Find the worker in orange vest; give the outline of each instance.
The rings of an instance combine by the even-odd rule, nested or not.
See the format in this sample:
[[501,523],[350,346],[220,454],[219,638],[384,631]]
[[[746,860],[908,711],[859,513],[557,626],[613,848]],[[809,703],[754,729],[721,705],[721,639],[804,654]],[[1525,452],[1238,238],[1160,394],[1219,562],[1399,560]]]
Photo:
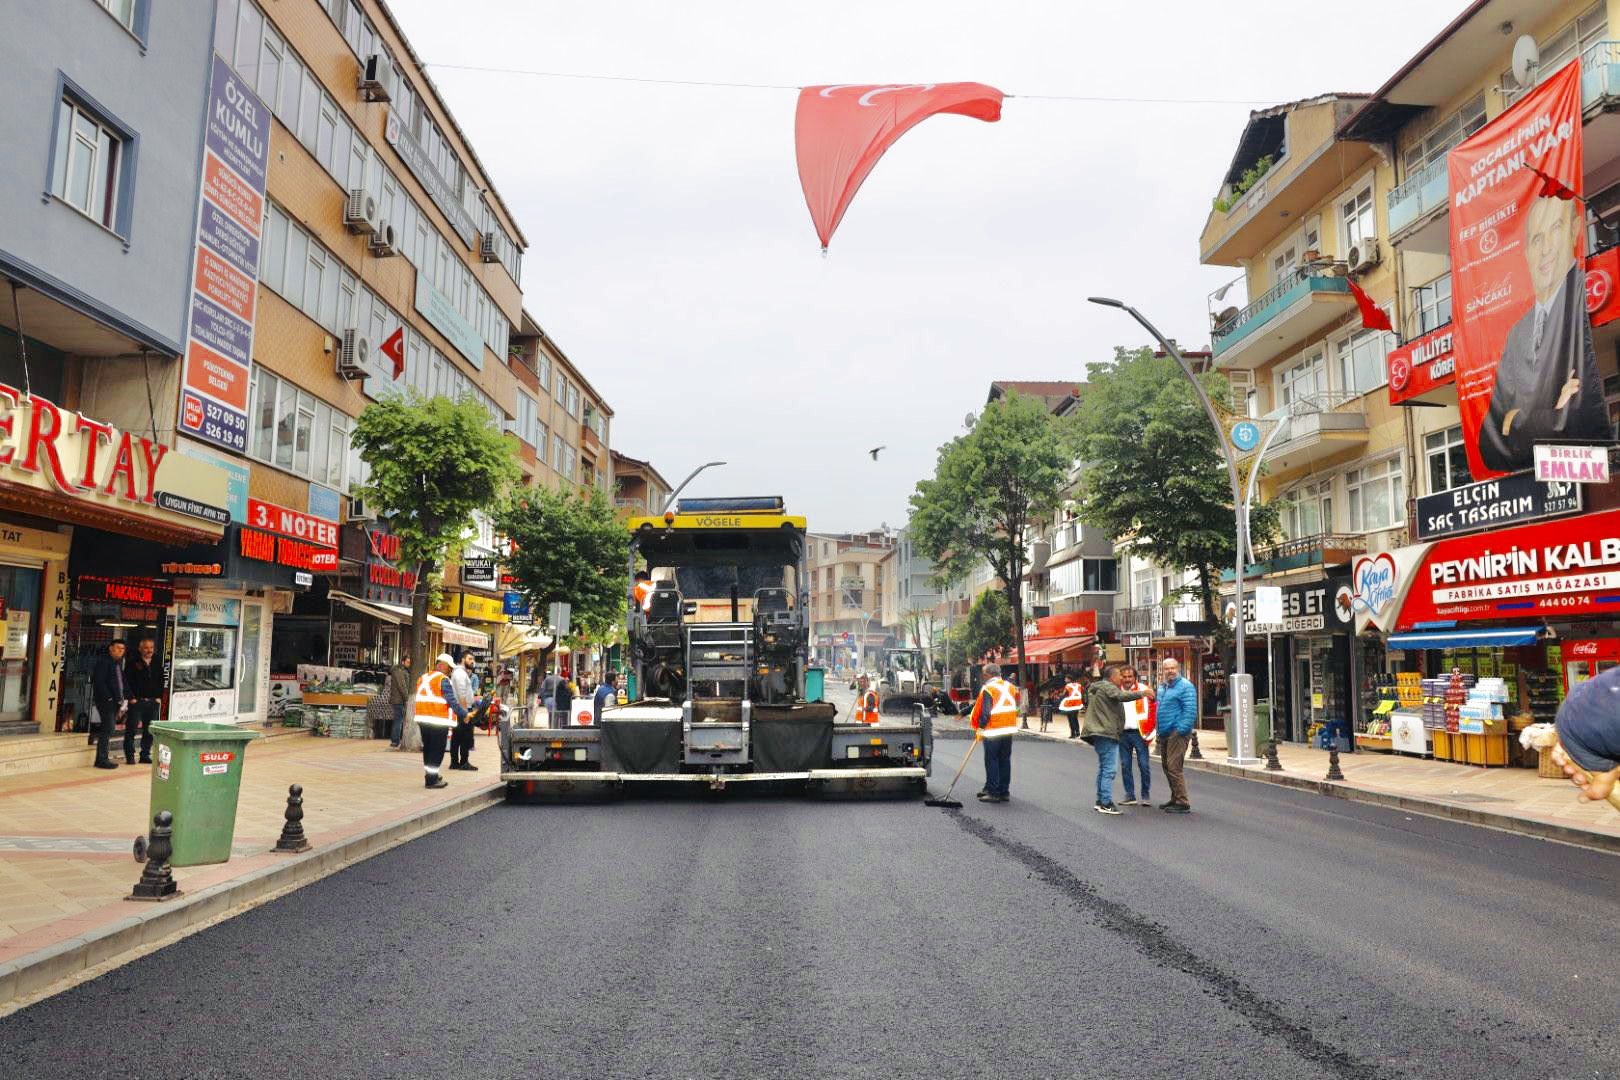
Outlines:
[[650,612],[652,598],[654,590],[654,584],[651,580],[649,571],[645,570],[635,572],[635,582],[633,590],[634,601],[640,608],[643,614]]
[[1013,736],[1018,727],[1020,711],[1018,692],[1014,686],[1002,678],[999,665],[988,664],[983,668],[986,679],[981,688],[970,716],[970,723],[984,744],[986,778],[984,788],[976,795],[980,800],[992,803],[1007,803],[1010,797],[1010,764]]
[[1076,676],[1071,675],[1063,688],[1059,704],[1057,709],[1066,715],[1070,730],[1069,739],[1078,739],[1080,734],[1079,713],[1084,705],[1084,689]]
[[857,723],[874,724],[879,723],[878,694],[870,688],[869,678],[863,674],[858,678],[858,695],[854,713],[854,718]]
[[[414,703],[414,719],[421,731],[425,774],[425,786],[430,789],[447,787],[447,782],[439,775],[449,735],[456,723],[451,711],[458,705],[448,676],[455,665],[454,659],[446,653],[438,656],[433,670],[424,674],[417,684]],[[461,705],[457,711],[464,713],[466,707]]]

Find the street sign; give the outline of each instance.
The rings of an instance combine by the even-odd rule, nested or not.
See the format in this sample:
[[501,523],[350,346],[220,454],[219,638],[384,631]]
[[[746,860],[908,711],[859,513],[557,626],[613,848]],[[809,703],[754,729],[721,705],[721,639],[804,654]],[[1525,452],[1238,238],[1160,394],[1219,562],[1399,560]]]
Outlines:
[[571,614],[571,605],[567,603],[554,603],[548,606],[548,622],[558,639],[565,637],[569,633]]
[[1230,433],[1230,438],[1233,446],[1239,450],[1246,453],[1253,450],[1259,445],[1261,438],[1261,432],[1258,424],[1251,420],[1243,420],[1233,426]]
[[1279,586],[1257,586],[1255,590],[1255,622],[1259,624],[1279,624],[1283,618],[1283,589]]

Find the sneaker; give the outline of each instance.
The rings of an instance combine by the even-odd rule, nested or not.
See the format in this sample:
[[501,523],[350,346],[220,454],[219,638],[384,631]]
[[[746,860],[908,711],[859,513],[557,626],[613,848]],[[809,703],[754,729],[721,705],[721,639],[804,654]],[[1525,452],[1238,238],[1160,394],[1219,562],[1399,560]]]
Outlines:
[[975,798],[981,801],[988,801],[993,797],[986,791],[981,791],[975,794]]
[[1167,810],[1174,806],[1179,805],[1173,800],[1158,805],[1161,810]]
[[109,760],[100,760],[94,762],[94,767],[100,769],[115,769],[119,767],[117,762]]
[[478,766],[469,762],[465,762],[462,766],[463,769],[469,771],[478,771]]
[[426,779],[425,786],[428,789],[438,789],[447,787],[449,783],[439,776],[431,776]]
[[1119,805],[1124,806],[1135,806],[1140,804],[1136,798],[1132,797],[1133,798],[1128,798],[1122,801]]
[[1098,803],[1093,807],[1100,814],[1118,816],[1122,813],[1117,806],[1111,803],[1105,804]]
[[1187,814],[1191,812],[1190,806],[1184,804],[1172,803],[1163,807],[1165,812],[1176,814]]
[[1007,803],[1011,800],[1009,795],[993,796],[988,797],[986,801],[992,803]]

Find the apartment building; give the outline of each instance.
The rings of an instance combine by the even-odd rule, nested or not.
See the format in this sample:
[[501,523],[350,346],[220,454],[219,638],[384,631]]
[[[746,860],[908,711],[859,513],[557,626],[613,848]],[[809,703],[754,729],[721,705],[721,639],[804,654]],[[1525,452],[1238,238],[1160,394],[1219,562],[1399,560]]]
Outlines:
[[618,515],[623,518],[661,513],[671,492],[669,483],[650,462],[632,458],[613,450],[612,462],[615,484],[615,505]]
[[932,653],[945,629],[945,613],[939,610],[942,598],[939,587],[933,580],[933,563],[917,550],[908,529],[898,531],[883,567],[884,593],[881,607],[885,615],[884,632],[898,644],[926,650]]
[[556,489],[571,484],[583,489],[600,489],[612,498],[614,481],[610,434],[613,410],[527,310],[509,348],[508,363],[518,380],[517,416],[507,424],[507,430],[517,438],[525,481]]
[[842,534],[810,534],[807,560],[812,650],[820,664],[851,666],[860,658],[867,668],[875,667],[876,652],[891,642],[884,630],[886,620],[884,598],[887,579],[886,563],[896,541],[885,529],[864,533]]

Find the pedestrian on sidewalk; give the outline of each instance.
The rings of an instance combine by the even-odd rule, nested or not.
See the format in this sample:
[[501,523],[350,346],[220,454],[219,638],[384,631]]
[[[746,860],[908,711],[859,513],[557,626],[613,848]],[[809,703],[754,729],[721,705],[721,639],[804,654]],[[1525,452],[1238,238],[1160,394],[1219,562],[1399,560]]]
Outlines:
[[1068,739],[1079,739],[1081,733],[1079,716],[1084,704],[1084,688],[1076,675],[1071,673],[1062,689],[1058,709],[1067,719],[1070,733]]
[[1119,762],[1120,741],[1124,730],[1124,708],[1126,703],[1152,697],[1152,691],[1146,688],[1127,690],[1124,686],[1124,668],[1110,664],[1104,668],[1102,679],[1093,683],[1089,689],[1086,716],[1081,737],[1093,746],[1098,758],[1095,811],[1107,815],[1117,815],[1122,813],[1113,801],[1113,785]]
[[1574,687],[1558,710],[1555,721],[1561,753],[1555,752],[1554,757],[1565,773],[1580,788],[1582,801],[1605,801],[1620,781],[1620,667],[1615,667]]
[[127,714],[129,697],[124,669],[126,643],[120,638],[108,643],[106,654],[98,659],[92,673],[92,694],[99,719],[96,735],[96,751],[94,767],[102,769],[116,769],[119,765],[110,759],[109,746],[114,727]]
[[1190,813],[1190,806],[1184,774],[1185,755],[1197,722],[1197,706],[1196,693],[1190,681],[1181,677],[1179,660],[1165,659],[1160,666],[1162,680],[1157,697],[1156,723],[1162,768],[1171,790],[1171,799],[1160,807],[1167,812],[1181,814]]
[[[1151,759],[1150,742],[1154,739],[1153,703],[1145,698],[1126,704],[1120,747],[1122,757],[1121,776],[1126,797],[1122,805],[1132,806],[1136,805],[1151,806]],[[1128,690],[1138,689],[1138,673],[1134,667],[1126,667],[1123,672],[1123,687]],[[1133,773],[1133,762],[1140,776],[1141,798],[1137,798]]]
[[150,636],[142,636],[137,643],[137,654],[129,658],[125,666],[125,678],[130,698],[124,733],[124,753],[127,764],[137,764],[135,749],[137,729],[139,733],[140,750],[139,763],[150,765],[152,740],[150,725],[160,720],[160,705],[163,692],[163,677],[161,667],[155,661],[155,639]]
[[449,786],[439,774],[450,732],[455,723],[451,711],[458,710],[464,715],[465,709],[456,703],[449,675],[456,665],[452,657],[445,652],[437,657],[434,670],[424,674],[418,682],[415,695],[413,717],[421,736],[426,788],[433,789]]
[[481,704],[478,697],[479,681],[474,672],[475,659],[471,651],[463,652],[462,664],[456,665],[450,677],[455,700],[452,706],[456,720],[450,743],[450,770],[476,771],[478,767],[470,762],[469,757],[474,747],[474,730],[473,715]]
[[982,685],[969,718],[983,745],[986,778],[984,788],[976,795],[980,800],[992,803],[1007,803],[1010,798],[1010,765],[1013,736],[1018,727],[1020,716],[1018,693],[1014,686],[1001,678],[999,664],[986,664],[983,671],[986,680]]
[[393,712],[393,718],[390,730],[390,743],[392,748],[399,749],[403,735],[405,711],[411,697],[413,683],[410,672],[411,658],[408,653],[402,653],[394,666],[390,669],[387,681],[388,700]]

